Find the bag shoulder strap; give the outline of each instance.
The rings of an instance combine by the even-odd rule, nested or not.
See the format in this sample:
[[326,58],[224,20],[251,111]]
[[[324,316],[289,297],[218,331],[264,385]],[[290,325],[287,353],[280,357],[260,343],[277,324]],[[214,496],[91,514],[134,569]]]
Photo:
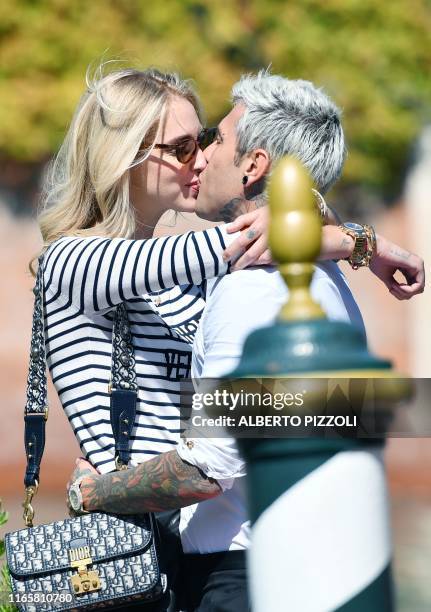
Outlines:
[[[27,526],[32,526],[34,513],[31,503],[38,487],[40,468],[45,445],[45,431],[48,414],[47,391],[47,369],[45,339],[44,308],[44,292],[43,269],[44,260],[43,255],[38,258],[38,267],[34,289],[34,304],[27,390],[27,398],[24,414],[25,428],[24,439],[27,462],[24,481],[26,492],[24,504],[24,520]],[[112,339],[111,381],[109,385],[110,401],[110,419],[115,442],[115,462],[117,469],[126,469],[130,456],[129,443],[135,420],[138,388],[136,380],[136,365],[133,345],[126,307],[122,302],[115,309],[114,313]]]
[[126,469],[130,456],[130,438],[134,426],[136,411],[136,404],[138,389],[136,378],[136,366],[134,350],[127,311],[124,303],[120,303],[115,309],[114,316],[112,338],[111,381],[109,387],[110,397],[110,419],[115,442],[115,464],[117,469]]
[[38,267],[34,289],[34,304],[28,378],[27,377],[27,398],[24,417],[25,425],[25,448],[27,459],[27,464],[24,482],[26,487],[37,487],[39,475],[39,468],[45,446],[45,424],[48,416],[46,362],[45,349],[44,311],[43,260],[41,256],[38,261]]

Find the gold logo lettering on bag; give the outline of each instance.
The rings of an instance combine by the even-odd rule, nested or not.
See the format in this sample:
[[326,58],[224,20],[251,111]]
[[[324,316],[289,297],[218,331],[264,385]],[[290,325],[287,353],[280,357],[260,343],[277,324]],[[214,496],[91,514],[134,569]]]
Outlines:
[[83,546],[69,549],[69,559],[72,568],[77,568],[78,573],[72,576],[70,580],[74,594],[79,595],[93,592],[101,589],[99,574],[97,570],[88,570],[88,566],[93,563],[90,553],[89,546]]

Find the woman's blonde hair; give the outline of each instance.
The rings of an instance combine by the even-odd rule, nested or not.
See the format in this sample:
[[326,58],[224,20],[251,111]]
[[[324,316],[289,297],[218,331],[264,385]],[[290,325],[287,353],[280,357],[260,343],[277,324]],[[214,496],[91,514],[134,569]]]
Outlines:
[[128,69],[118,70],[104,75],[102,65],[91,80],[87,74],[87,89],[80,101],[67,134],[58,154],[49,168],[46,176],[38,220],[44,243],[44,249],[59,237],[69,235],[82,236],[97,235],[109,237],[133,237],[135,230],[135,217],[133,208],[129,202],[129,168],[145,160],[150,153],[160,124],[164,119],[171,95],[180,96],[190,101],[200,117],[201,111],[198,99],[189,83],[174,73],[164,73],[152,68],[144,70]]

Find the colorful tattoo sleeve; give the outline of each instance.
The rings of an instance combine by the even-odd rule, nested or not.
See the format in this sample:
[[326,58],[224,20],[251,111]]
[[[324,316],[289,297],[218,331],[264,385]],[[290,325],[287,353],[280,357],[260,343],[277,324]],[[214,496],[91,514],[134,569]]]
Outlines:
[[91,474],[82,482],[81,489],[84,509],[92,511],[99,510],[116,513],[129,514],[147,512],[153,512],[184,507],[216,496],[223,491],[215,480],[207,477],[197,468],[183,461],[175,450],[162,454],[135,467],[125,470],[102,475]]

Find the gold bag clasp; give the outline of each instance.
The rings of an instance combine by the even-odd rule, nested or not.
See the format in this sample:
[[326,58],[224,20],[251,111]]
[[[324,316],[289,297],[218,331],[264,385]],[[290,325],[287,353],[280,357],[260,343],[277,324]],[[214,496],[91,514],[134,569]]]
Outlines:
[[93,592],[101,589],[101,585],[98,570],[89,570],[88,566],[92,564],[92,560],[88,545],[80,547],[69,549],[69,557],[72,568],[77,568],[78,572],[70,578],[72,588],[75,595],[80,595]]

